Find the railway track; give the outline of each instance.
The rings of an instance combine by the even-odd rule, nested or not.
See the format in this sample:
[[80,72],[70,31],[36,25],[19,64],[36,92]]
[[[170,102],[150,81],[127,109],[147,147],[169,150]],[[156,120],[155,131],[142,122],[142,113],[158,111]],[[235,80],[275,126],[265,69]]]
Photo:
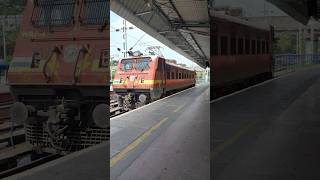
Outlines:
[[121,114],[124,113],[123,109],[121,108],[118,101],[114,99],[110,99],[110,117],[113,117]]
[[[51,161],[59,158],[63,156],[56,154],[50,154],[36,159],[30,162],[23,165],[12,168],[4,171],[0,172],[0,179],[8,177],[22,172],[38,166],[49,162]],[[32,156],[29,154],[33,152],[26,152],[28,153],[24,156]]]

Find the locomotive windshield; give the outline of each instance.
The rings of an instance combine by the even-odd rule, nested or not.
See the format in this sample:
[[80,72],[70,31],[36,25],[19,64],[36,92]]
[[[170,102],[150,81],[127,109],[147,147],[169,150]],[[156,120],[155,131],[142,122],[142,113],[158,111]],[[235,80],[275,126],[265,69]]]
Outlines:
[[122,60],[121,63],[121,70],[124,71],[128,71],[133,69],[133,66],[134,60],[130,59],[124,59],[126,60]]
[[56,1],[48,0],[35,0],[34,3],[34,7],[32,17],[32,21],[33,25],[37,27],[58,26],[63,26],[71,24],[73,17],[74,12],[75,0],[54,0]]
[[132,59],[125,59],[121,61],[121,70],[124,71],[128,71],[134,69],[138,71],[144,71],[149,69],[150,68],[149,64],[150,62],[150,58],[142,58],[140,59],[136,59],[138,60]]
[[149,65],[149,58],[146,58],[142,59],[138,59],[137,62],[136,66],[136,70],[141,71],[148,70],[150,68]]
[[81,19],[82,19],[82,24],[87,25],[102,25],[108,22],[109,20],[109,12],[105,10],[108,9],[109,9],[109,2],[105,0],[85,0],[85,7],[84,7]]

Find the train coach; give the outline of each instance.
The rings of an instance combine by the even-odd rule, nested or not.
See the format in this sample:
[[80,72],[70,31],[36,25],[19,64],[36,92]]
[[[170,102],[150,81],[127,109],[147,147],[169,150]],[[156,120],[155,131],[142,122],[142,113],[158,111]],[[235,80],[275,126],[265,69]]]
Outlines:
[[123,59],[119,61],[113,83],[113,89],[118,96],[121,103],[124,108],[128,110],[133,108],[138,105],[142,105],[160,98],[167,94],[174,92],[194,86],[196,82],[195,79],[196,78],[195,71],[170,63],[163,58],[158,56],[134,56],[132,57]]
[[268,79],[272,78],[272,52],[273,28],[269,26],[259,26],[244,20],[226,15],[215,13],[211,20],[211,61],[210,66],[212,70],[211,85],[211,91],[212,99],[228,91],[242,87]]
[[11,110],[12,119],[25,125],[26,135],[26,141],[39,151],[65,154],[107,141],[109,137],[107,114],[108,102],[107,96],[109,77],[109,1],[103,0],[30,0],[26,5],[23,16],[19,36],[16,42],[14,53],[8,72],[8,82],[15,100]]

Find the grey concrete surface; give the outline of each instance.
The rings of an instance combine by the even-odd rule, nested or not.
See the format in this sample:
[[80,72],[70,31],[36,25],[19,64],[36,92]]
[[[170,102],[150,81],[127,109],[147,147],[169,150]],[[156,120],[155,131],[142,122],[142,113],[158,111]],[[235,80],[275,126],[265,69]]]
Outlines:
[[109,143],[105,143],[71,154],[45,164],[26,171],[4,179],[9,180],[108,180],[109,178]]
[[111,120],[111,157],[113,157],[131,142],[144,132],[162,119],[167,118],[169,119],[163,124],[146,139],[113,167],[111,169],[111,179],[124,180],[197,180],[210,180],[210,121],[209,88],[209,84],[197,86],[180,94],[174,96],[160,101],[142,109],[116,119]]
[[211,168],[214,180],[237,180],[241,179],[250,180],[285,180],[320,179],[320,89],[320,67],[315,67],[297,72],[244,92],[211,104],[211,111],[212,149]]

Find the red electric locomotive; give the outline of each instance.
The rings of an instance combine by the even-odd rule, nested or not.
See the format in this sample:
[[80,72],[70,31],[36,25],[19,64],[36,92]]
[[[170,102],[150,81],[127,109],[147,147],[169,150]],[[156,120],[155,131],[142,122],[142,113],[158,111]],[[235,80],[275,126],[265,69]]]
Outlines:
[[264,27],[255,25],[247,21],[238,18],[220,14],[214,14],[212,18],[211,29],[211,63],[210,65],[212,70],[211,85],[212,93],[213,97],[219,96],[222,91],[233,89],[240,86],[250,84],[267,79],[272,78],[272,51],[271,53],[273,31],[271,27]]
[[167,62],[165,59],[158,56],[133,56],[135,57],[126,58],[119,61],[116,73],[114,78],[113,85],[113,89],[117,95],[119,95],[120,100],[119,100],[125,109],[129,109],[134,108],[138,104],[142,105],[152,101],[156,100],[169,93],[190,87],[195,86],[195,71],[190,70],[172,63]]
[[108,140],[108,110],[107,85],[109,78],[109,0],[29,0],[26,5],[21,25],[20,34],[17,40],[13,58],[8,71],[8,82],[16,101],[12,107],[11,112],[12,119],[25,124],[27,142],[39,150],[48,152],[67,153],[91,146]]

